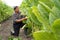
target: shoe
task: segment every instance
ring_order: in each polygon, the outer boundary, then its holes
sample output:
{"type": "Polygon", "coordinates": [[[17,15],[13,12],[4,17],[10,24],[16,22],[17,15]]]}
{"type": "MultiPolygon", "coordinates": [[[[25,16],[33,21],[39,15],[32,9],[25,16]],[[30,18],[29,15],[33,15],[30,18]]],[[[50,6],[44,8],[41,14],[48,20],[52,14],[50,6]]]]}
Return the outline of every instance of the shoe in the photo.
{"type": "Polygon", "coordinates": [[[13,35],[15,34],[11,32],[11,35],[13,35]]]}

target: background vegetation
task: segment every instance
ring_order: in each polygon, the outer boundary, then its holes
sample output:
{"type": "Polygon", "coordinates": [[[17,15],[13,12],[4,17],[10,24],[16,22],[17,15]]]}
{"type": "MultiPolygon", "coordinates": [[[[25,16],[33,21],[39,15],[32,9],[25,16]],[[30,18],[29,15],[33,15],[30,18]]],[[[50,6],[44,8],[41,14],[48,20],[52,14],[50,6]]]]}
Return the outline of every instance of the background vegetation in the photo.
{"type": "Polygon", "coordinates": [[[11,16],[13,11],[12,8],[7,5],[0,0],[0,22],[4,21],[5,20],[11,16]]]}

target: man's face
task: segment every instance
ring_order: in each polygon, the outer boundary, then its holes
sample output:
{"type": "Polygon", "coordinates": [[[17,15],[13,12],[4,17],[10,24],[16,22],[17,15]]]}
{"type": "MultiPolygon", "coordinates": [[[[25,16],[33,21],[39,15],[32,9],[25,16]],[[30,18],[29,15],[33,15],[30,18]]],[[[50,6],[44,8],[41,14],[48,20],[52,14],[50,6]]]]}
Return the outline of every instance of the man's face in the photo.
{"type": "Polygon", "coordinates": [[[17,7],[15,10],[15,12],[19,13],[17,12],[19,12],[19,8],[17,7]]]}

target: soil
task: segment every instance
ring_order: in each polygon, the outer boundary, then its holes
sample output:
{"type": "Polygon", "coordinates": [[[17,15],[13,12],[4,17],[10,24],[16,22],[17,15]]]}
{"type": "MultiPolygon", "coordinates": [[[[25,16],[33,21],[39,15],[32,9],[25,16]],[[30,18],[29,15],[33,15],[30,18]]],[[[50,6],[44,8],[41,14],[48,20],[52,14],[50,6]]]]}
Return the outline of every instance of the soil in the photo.
{"type": "MultiPolygon", "coordinates": [[[[11,37],[10,32],[12,28],[12,19],[10,17],[9,19],[1,23],[0,31],[0,35],[2,38],[2,40],[8,40],[8,38],[10,35],[11,37]]],[[[31,36],[30,38],[29,36],[28,39],[24,33],[24,30],[20,29],[20,38],[23,40],[32,40],[31,36]]]]}

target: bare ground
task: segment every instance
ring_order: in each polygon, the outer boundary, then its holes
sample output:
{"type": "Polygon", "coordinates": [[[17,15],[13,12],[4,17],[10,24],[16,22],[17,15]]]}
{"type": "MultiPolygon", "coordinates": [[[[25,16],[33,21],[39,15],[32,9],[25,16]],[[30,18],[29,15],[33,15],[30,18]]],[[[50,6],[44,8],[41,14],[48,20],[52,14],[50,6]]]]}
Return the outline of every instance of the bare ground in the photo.
{"type": "MultiPolygon", "coordinates": [[[[11,36],[10,33],[12,26],[12,19],[10,17],[9,19],[2,23],[1,24],[0,31],[0,35],[2,38],[2,40],[8,40],[8,37],[11,36]]],[[[33,40],[29,37],[28,39],[24,33],[24,30],[20,30],[20,36],[22,40],[33,40]]]]}

